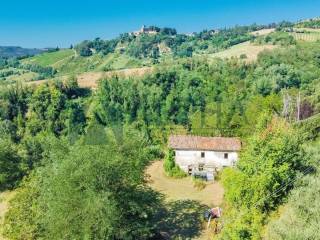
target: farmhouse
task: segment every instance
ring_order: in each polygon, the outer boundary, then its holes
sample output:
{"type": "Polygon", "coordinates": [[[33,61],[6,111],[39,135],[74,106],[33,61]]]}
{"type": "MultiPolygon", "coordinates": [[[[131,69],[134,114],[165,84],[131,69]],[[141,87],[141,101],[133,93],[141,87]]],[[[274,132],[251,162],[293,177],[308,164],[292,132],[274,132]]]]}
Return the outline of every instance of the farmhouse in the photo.
{"type": "Polygon", "coordinates": [[[180,136],[177,135],[169,137],[169,148],[173,149],[175,154],[175,161],[179,166],[182,170],[190,174],[197,172],[213,172],[223,168],[223,167],[234,166],[236,161],[238,160],[238,154],[241,148],[241,141],[237,138],[215,137],[186,136],[180,136]]]}

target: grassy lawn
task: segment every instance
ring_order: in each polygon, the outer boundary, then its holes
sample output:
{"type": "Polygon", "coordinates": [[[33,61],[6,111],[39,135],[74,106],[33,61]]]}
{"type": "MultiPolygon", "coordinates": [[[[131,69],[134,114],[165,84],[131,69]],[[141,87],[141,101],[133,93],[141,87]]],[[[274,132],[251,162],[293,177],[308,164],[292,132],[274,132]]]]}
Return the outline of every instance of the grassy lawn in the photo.
{"type": "Polygon", "coordinates": [[[208,183],[203,190],[199,190],[194,187],[192,179],[189,177],[181,179],[175,179],[169,178],[164,174],[162,161],[156,161],[147,169],[146,173],[149,177],[149,185],[155,190],[163,194],[165,198],[165,208],[160,212],[158,217],[159,221],[158,226],[162,236],[168,236],[164,239],[190,239],[207,240],[212,239],[213,235],[212,229],[206,230],[206,223],[203,219],[203,214],[206,209],[216,206],[221,206],[223,199],[223,188],[218,182],[212,183],[208,183]]]}

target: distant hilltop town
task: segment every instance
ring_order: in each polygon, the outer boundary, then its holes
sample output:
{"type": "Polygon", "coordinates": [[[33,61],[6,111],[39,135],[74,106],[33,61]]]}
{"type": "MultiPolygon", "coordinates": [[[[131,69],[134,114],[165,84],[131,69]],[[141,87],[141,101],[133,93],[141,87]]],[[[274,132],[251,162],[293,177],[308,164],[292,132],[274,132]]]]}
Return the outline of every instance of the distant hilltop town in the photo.
{"type": "MultiPolygon", "coordinates": [[[[135,31],[130,33],[131,35],[138,36],[142,34],[150,34],[152,35],[163,32],[164,33],[171,35],[176,35],[177,33],[176,29],[172,28],[160,28],[155,26],[151,26],[147,27],[148,26],[144,25],[139,29],[141,30],[135,31]]],[[[207,32],[211,35],[213,35],[219,33],[219,30],[207,30],[207,32]]],[[[196,33],[188,33],[184,35],[191,36],[195,36],[196,33]]]]}
{"type": "Polygon", "coordinates": [[[143,34],[155,34],[159,33],[161,29],[157,27],[153,26],[147,27],[144,25],[143,25],[140,30],[132,32],[131,34],[137,36],[143,34]]]}

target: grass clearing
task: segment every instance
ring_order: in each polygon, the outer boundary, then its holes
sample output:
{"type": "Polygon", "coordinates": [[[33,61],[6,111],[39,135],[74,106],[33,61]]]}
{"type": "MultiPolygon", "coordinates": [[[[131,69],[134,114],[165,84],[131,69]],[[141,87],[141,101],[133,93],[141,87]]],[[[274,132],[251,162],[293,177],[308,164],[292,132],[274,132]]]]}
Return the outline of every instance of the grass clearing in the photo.
{"type": "Polygon", "coordinates": [[[226,50],[216,53],[208,55],[209,58],[221,58],[223,59],[235,57],[239,58],[243,55],[247,56],[244,60],[247,62],[251,62],[257,60],[257,58],[260,52],[267,50],[272,50],[279,46],[273,45],[256,45],[248,41],[247,42],[241,43],[234,46],[226,50]]]}
{"type": "Polygon", "coordinates": [[[275,32],[275,28],[270,28],[272,29],[262,29],[257,31],[251,32],[251,35],[258,36],[262,36],[267,35],[273,32],[275,32]]]}
{"type": "Polygon", "coordinates": [[[37,64],[44,67],[51,66],[57,63],[58,62],[70,57],[74,55],[74,50],[70,49],[66,49],[64,50],[60,50],[56,52],[44,53],[27,59],[23,60],[23,63],[30,64],[37,64]]]}

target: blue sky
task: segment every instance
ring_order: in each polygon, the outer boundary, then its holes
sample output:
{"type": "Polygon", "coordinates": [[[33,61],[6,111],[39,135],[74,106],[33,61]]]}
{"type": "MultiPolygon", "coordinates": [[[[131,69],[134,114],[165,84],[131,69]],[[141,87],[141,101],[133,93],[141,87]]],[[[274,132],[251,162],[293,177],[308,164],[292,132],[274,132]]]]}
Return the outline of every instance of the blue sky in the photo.
{"type": "Polygon", "coordinates": [[[180,32],[191,32],[206,29],[217,28],[239,24],[264,23],[277,22],[283,20],[295,21],[320,15],[320,1],[316,0],[210,0],[117,0],[92,0],[88,1],[74,0],[23,0],[19,1],[13,0],[3,0],[0,4],[0,45],[17,45],[25,47],[42,47],[55,46],[66,47],[86,39],[92,39],[96,37],[100,37],[108,39],[116,36],[121,33],[136,30],[143,24],[152,25],[174,27],[180,32]]]}

